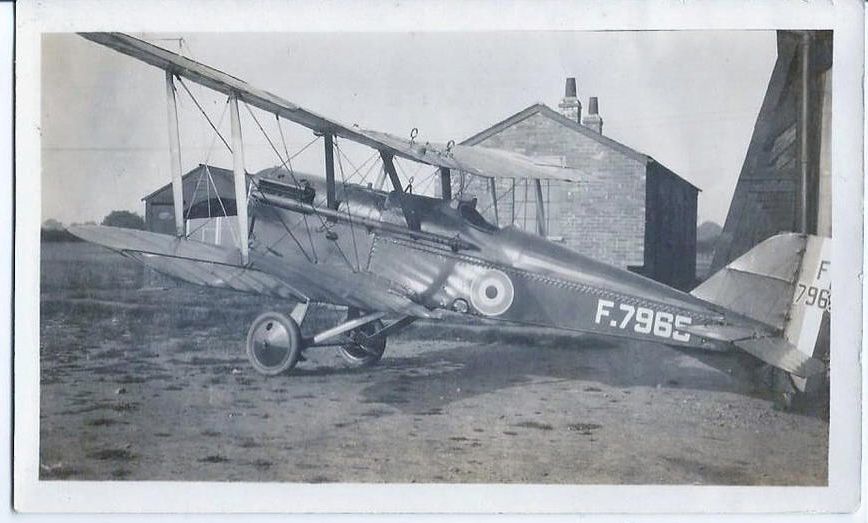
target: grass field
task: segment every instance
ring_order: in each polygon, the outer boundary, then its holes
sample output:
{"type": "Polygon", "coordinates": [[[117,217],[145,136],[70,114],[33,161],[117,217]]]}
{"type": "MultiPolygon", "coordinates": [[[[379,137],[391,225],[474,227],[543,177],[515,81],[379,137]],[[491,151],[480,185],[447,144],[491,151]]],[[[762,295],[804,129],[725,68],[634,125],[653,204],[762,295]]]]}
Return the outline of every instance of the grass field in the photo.
{"type": "MultiPolygon", "coordinates": [[[[290,311],[294,303],[265,297],[225,290],[193,286],[156,274],[135,261],[96,245],[84,242],[43,244],[41,271],[41,312],[44,317],[63,321],[63,317],[90,318],[103,323],[105,328],[111,329],[111,325],[119,325],[135,334],[163,330],[207,327],[217,324],[241,335],[245,334],[250,323],[257,315],[267,310],[290,311]]],[[[325,321],[333,321],[338,318],[337,312],[317,309],[308,319],[306,326],[312,328],[319,327],[325,321]]]]}
{"type": "MultiPolygon", "coordinates": [[[[306,351],[307,359],[288,375],[267,378],[251,370],[243,349],[249,322],[266,310],[289,311],[293,304],[257,296],[181,284],[148,273],[137,263],[90,243],[43,243],[40,343],[40,478],[44,480],[163,480],[347,482],[449,482],[626,484],[826,485],[827,478],[828,421],[812,412],[779,412],[742,377],[726,354],[707,365],[665,345],[563,335],[534,329],[499,326],[495,328],[432,322],[417,324],[390,340],[383,362],[371,369],[349,368],[333,349],[306,351]]],[[[304,324],[307,332],[335,324],[343,312],[317,307],[304,324]]]]}

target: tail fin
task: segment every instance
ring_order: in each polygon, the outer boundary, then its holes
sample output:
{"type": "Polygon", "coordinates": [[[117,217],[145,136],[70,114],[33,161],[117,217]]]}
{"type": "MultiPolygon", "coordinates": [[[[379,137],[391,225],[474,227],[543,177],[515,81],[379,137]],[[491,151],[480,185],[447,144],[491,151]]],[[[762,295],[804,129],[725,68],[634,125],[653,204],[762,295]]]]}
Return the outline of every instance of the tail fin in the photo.
{"type": "MultiPolygon", "coordinates": [[[[821,329],[831,310],[830,239],[792,233],[785,233],[767,239],[717,273],[691,292],[695,296],[772,327],[775,334],[752,332],[748,336],[745,329],[738,330],[739,335],[726,340],[770,364],[803,378],[826,368],[814,355],[821,329]]],[[[714,331],[714,326],[701,326],[708,331],[714,331]]]]}

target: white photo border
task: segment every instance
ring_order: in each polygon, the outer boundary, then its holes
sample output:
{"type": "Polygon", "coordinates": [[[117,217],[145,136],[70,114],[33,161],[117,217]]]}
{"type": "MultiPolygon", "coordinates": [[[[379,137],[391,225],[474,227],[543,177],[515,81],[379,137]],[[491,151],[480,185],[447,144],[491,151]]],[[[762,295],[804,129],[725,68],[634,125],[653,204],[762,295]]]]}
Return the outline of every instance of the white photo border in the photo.
{"type": "Polygon", "coordinates": [[[384,0],[312,2],[268,0],[154,1],[47,0],[18,2],[16,13],[15,201],[14,362],[14,503],[16,510],[42,512],[135,512],[466,513],[613,513],[617,514],[704,513],[846,513],[856,510],[860,502],[863,300],[863,135],[864,7],[858,0],[824,3],[795,0],[676,2],[653,0],[639,3],[631,0],[579,1],[484,0],[472,2],[422,0],[398,2],[384,0]],[[540,485],[463,485],[246,483],[240,482],[136,482],[39,481],[39,238],[41,199],[40,92],[41,34],[48,32],[103,31],[148,32],[444,31],[537,30],[707,30],[833,29],[833,247],[836,312],[832,326],[832,366],[828,482],[825,487],[608,486],[540,485]]]}

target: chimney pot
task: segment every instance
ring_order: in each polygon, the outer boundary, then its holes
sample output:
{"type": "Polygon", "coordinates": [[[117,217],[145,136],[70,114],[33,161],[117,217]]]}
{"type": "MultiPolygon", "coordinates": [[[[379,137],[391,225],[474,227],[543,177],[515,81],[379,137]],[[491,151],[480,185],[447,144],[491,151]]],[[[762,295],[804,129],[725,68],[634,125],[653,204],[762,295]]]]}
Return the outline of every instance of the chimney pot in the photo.
{"type": "Polygon", "coordinates": [[[598,134],[602,134],[603,121],[601,116],[599,114],[599,105],[597,97],[590,97],[588,105],[588,114],[582,118],[581,124],[593,130],[598,134]]]}
{"type": "Polygon", "coordinates": [[[576,79],[573,77],[566,78],[565,91],[565,95],[559,105],[561,112],[561,114],[573,121],[581,124],[581,103],[577,97],[576,79]]]}
{"type": "Polygon", "coordinates": [[[577,92],[576,79],[573,77],[569,77],[566,79],[565,90],[565,94],[564,96],[568,98],[572,97],[573,98],[577,97],[577,92]]]}

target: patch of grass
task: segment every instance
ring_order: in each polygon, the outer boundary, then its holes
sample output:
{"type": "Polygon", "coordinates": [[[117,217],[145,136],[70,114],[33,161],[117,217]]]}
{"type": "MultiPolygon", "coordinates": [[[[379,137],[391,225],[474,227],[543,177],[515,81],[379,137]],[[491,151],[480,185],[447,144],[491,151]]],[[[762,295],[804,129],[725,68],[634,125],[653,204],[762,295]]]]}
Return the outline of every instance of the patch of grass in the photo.
{"type": "Polygon", "coordinates": [[[89,426],[100,427],[106,427],[116,425],[127,425],[129,422],[108,418],[99,418],[86,421],[85,424],[89,426]]]}
{"type": "Polygon", "coordinates": [[[377,418],[385,416],[390,414],[393,412],[383,409],[375,409],[377,408],[366,411],[360,414],[360,416],[367,417],[377,418]]]}
{"type": "Polygon", "coordinates": [[[308,480],[309,483],[327,483],[334,482],[336,481],[332,479],[325,476],[319,475],[317,475],[308,480]]]}
{"type": "Polygon", "coordinates": [[[131,474],[130,470],[122,468],[118,468],[111,471],[111,477],[114,479],[123,479],[127,477],[131,474]]]}
{"type": "Polygon", "coordinates": [[[252,465],[258,469],[265,469],[270,468],[273,464],[272,462],[264,459],[258,459],[254,461],[253,460],[252,465]]]}
{"type": "Polygon", "coordinates": [[[124,402],[111,406],[111,409],[117,412],[129,412],[133,411],[138,410],[139,406],[137,403],[124,402]]]}
{"type": "Polygon", "coordinates": [[[598,424],[592,423],[574,423],[567,426],[568,430],[577,432],[582,435],[592,435],[594,431],[601,428],[602,426],[598,424]]]}
{"type": "Polygon", "coordinates": [[[124,375],[114,380],[120,384],[129,384],[144,383],[148,380],[139,376],[124,375]]]}
{"type": "Polygon", "coordinates": [[[198,460],[199,462],[208,463],[224,463],[230,461],[227,457],[220,455],[209,455],[198,460]]]}
{"type": "Polygon", "coordinates": [[[126,449],[104,449],[91,453],[90,456],[96,459],[106,461],[131,461],[137,459],[137,455],[126,449]]]}
{"type": "Polygon", "coordinates": [[[545,423],[541,423],[533,421],[525,421],[512,425],[516,427],[527,428],[531,428],[548,431],[553,430],[552,425],[545,423]]]}
{"type": "Polygon", "coordinates": [[[64,480],[80,474],[80,470],[74,467],[62,464],[50,465],[43,465],[40,466],[39,480],[64,480]]]}
{"type": "Polygon", "coordinates": [[[257,441],[252,438],[244,438],[238,445],[239,447],[247,449],[260,447],[261,446],[257,441]]]}

